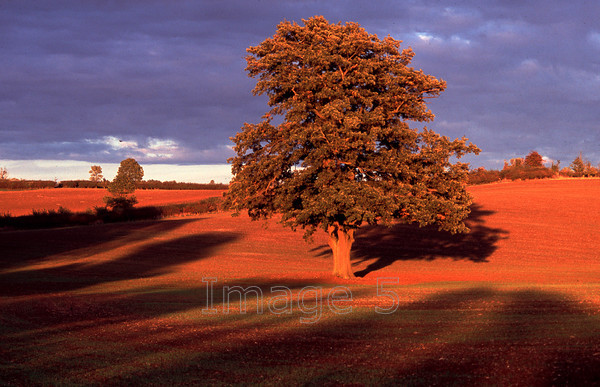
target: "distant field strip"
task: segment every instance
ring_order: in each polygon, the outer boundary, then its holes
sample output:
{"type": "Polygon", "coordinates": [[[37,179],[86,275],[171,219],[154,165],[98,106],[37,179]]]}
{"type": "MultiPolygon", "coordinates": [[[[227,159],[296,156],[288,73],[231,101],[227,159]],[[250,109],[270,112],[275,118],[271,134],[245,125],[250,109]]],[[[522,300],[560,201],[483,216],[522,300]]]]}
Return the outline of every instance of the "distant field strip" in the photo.
{"type": "Polygon", "coordinates": [[[451,236],[433,229],[408,226],[366,227],[357,233],[352,266],[360,278],[346,281],[331,276],[331,258],[325,233],[318,232],[310,242],[272,220],[264,224],[224,212],[166,219],[27,231],[0,231],[0,384],[5,385],[209,385],[252,384],[281,385],[361,384],[370,385],[599,385],[600,353],[600,179],[512,182],[469,187],[475,200],[469,221],[471,234],[451,236]]]}
{"type": "MultiPolygon", "coordinates": [[[[24,190],[20,191],[0,191],[0,214],[9,212],[12,216],[29,215],[34,210],[56,210],[62,207],[74,212],[84,211],[99,206],[104,206],[103,197],[110,195],[105,189],[60,188],[56,189],[24,190]]],[[[152,206],[197,201],[208,197],[221,196],[224,191],[220,190],[137,190],[134,194],[139,202],[138,206],[152,206]]]]}

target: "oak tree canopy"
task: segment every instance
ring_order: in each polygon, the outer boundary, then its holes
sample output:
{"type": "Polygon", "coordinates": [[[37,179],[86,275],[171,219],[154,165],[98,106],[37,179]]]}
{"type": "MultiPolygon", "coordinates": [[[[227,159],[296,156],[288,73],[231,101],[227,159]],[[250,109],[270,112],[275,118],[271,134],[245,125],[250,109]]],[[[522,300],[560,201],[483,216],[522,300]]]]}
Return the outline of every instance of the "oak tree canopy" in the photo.
{"type": "Polygon", "coordinates": [[[471,199],[465,189],[468,163],[450,162],[451,155],[458,158],[469,152],[479,153],[479,149],[465,138],[451,140],[426,128],[419,130],[409,127],[408,121],[424,122],[433,120],[434,115],[426,105],[426,99],[437,97],[446,87],[446,83],[409,66],[414,54],[411,49],[400,49],[401,42],[388,36],[382,39],[368,33],[357,23],[331,24],[323,16],[315,16],[298,24],[286,21],[279,24],[275,35],[248,49],[246,72],[257,81],[253,94],[267,96],[269,108],[258,124],[246,123],[233,139],[236,156],[228,160],[232,165],[233,176],[226,200],[237,213],[245,209],[253,220],[281,214],[281,222],[293,229],[300,227],[309,235],[319,228],[327,231],[334,260],[333,274],[345,278],[354,277],[351,266],[350,253],[355,230],[365,224],[390,224],[395,221],[417,223],[422,226],[433,224],[453,233],[469,231],[463,221],[469,215],[471,199]]]}

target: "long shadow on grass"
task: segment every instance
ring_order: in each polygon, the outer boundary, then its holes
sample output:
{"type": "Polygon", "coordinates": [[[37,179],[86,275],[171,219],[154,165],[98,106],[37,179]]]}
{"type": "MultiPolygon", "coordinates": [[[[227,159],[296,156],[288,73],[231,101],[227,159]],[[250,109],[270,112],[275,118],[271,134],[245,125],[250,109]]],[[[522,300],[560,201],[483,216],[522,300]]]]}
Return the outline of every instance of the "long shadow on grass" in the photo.
{"type": "MultiPolygon", "coordinates": [[[[208,383],[265,383],[315,385],[330,384],[407,385],[560,385],[571,383],[578,385],[599,383],[600,320],[595,309],[586,308],[560,294],[536,290],[500,292],[485,287],[441,293],[401,307],[391,315],[377,314],[373,311],[358,311],[342,316],[335,316],[311,325],[296,325],[280,331],[264,318],[245,325],[239,335],[229,336],[237,332],[225,328],[229,322],[217,320],[215,334],[198,337],[195,332],[178,337],[171,336],[157,346],[170,347],[200,339],[212,341],[204,351],[200,345],[170,365],[165,363],[159,370],[151,368],[120,376],[119,380],[188,383],[198,379],[208,383]]],[[[287,325],[290,320],[276,321],[287,325]]]]}
{"type": "Polygon", "coordinates": [[[199,220],[182,219],[174,221],[146,221],[65,228],[22,231],[10,231],[0,232],[0,271],[39,263],[47,257],[68,255],[79,250],[85,250],[85,254],[91,255],[150,238],[173,230],[183,226],[188,223],[199,220]]]}
{"type": "MultiPolygon", "coordinates": [[[[93,298],[74,310],[61,310],[62,316],[40,316],[43,325],[56,327],[56,331],[45,331],[57,336],[47,342],[61,355],[36,360],[33,364],[7,368],[4,380],[22,384],[74,383],[161,384],[256,384],[260,383],[288,385],[356,384],[379,385],[579,385],[598,383],[600,360],[600,320],[596,306],[582,304],[561,294],[537,290],[500,291],[486,287],[446,291],[400,306],[393,314],[375,314],[374,307],[364,306],[344,315],[329,315],[314,324],[297,323],[302,314],[295,308],[293,314],[275,315],[266,310],[263,316],[251,311],[246,315],[221,313],[223,298],[218,296],[223,285],[258,286],[266,296],[272,286],[285,286],[296,291],[307,286],[321,286],[310,281],[272,281],[261,279],[247,279],[242,282],[216,283],[214,305],[219,310],[212,316],[189,315],[191,310],[206,306],[206,287],[131,294],[99,302],[93,298]],[[163,320],[143,320],[150,317],[162,317],[178,312],[177,321],[186,321],[180,328],[170,326],[163,320]],[[78,359],[81,355],[91,358],[88,368],[83,370],[78,359]],[[29,379],[28,369],[36,372],[38,380],[29,379]],[[65,342],[66,332],[73,337],[65,342]],[[88,379],[81,380],[82,370],[88,379]]],[[[0,346],[12,361],[19,355],[28,360],[41,341],[36,330],[11,335],[0,346]]],[[[369,295],[369,288],[352,289],[356,299],[369,295]]]]}
{"type": "MultiPolygon", "coordinates": [[[[120,232],[108,230],[94,242],[90,238],[99,234],[90,233],[91,228],[64,230],[60,235],[67,240],[68,247],[64,246],[50,250],[54,254],[64,254],[75,249],[74,262],[70,264],[67,256],[63,264],[58,265],[54,262],[48,262],[49,268],[25,268],[0,274],[0,294],[8,296],[42,294],[69,291],[108,282],[152,277],[167,273],[175,266],[209,257],[220,246],[231,242],[239,238],[239,234],[228,232],[209,232],[176,238],[166,241],[154,241],[154,238],[170,230],[183,225],[186,221],[167,221],[147,224],[145,228],[137,229],[132,233],[130,227],[120,232]],[[118,249],[138,241],[149,240],[145,244],[124,255],[118,249]],[[88,239],[72,241],[73,233],[81,233],[88,239]],[[94,260],[86,260],[90,256],[94,256],[94,260]],[[108,254],[115,254],[114,259],[108,254]],[[108,256],[104,261],[102,256],[108,256]]],[[[39,254],[40,246],[35,246],[28,261],[29,265],[44,263],[43,256],[50,253],[39,254]]],[[[22,240],[22,250],[13,244],[14,249],[26,255],[29,250],[22,240]]],[[[49,242],[43,239],[40,244],[49,242]]]]}
{"type": "MultiPolygon", "coordinates": [[[[471,231],[466,234],[452,234],[448,232],[440,231],[434,227],[425,227],[421,228],[413,224],[398,224],[391,227],[379,226],[367,226],[358,230],[355,242],[352,248],[352,258],[355,265],[365,262],[370,262],[366,268],[355,273],[359,277],[363,277],[374,271],[387,267],[397,261],[408,260],[431,260],[440,259],[469,260],[475,262],[486,262],[488,257],[497,249],[496,243],[509,233],[505,230],[488,227],[485,223],[485,218],[494,212],[486,210],[477,205],[472,205],[471,213],[466,222],[471,231]]],[[[329,254],[327,246],[322,246],[323,254],[329,254]]]]}
{"type": "Polygon", "coordinates": [[[585,306],[559,293],[536,290],[519,290],[507,292],[494,292],[480,302],[482,308],[477,308],[461,321],[452,321],[457,325],[454,329],[458,334],[454,335],[451,328],[447,333],[442,331],[435,333],[452,341],[432,347],[437,350],[426,352],[424,357],[413,365],[398,372],[394,379],[400,383],[451,384],[488,385],[597,385],[600,380],[600,320],[596,306],[592,304],[585,306]],[[460,329],[461,325],[467,329],[460,329]]]}
{"type": "MultiPolygon", "coordinates": [[[[212,290],[204,284],[192,288],[182,287],[163,288],[150,286],[122,292],[77,294],[58,293],[37,297],[19,297],[12,300],[5,298],[0,319],[0,359],[1,381],[10,385],[63,384],[106,384],[111,375],[115,376],[113,383],[122,384],[136,381],[140,384],[147,384],[153,380],[144,381],[145,373],[144,364],[152,364],[152,368],[158,366],[153,361],[158,360],[166,376],[163,380],[167,386],[176,383],[183,375],[169,374],[169,359],[173,359],[170,353],[181,348],[204,348],[210,352],[236,350],[244,340],[227,340],[226,338],[245,334],[245,328],[254,333],[261,328],[269,329],[291,319],[297,319],[299,315],[283,315],[275,321],[256,321],[257,311],[255,305],[262,304],[266,314],[270,313],[265,297],[269,297],[272,287],[285,287],[295,292],[307,286],[320,286],[311,280],[270,280],[249,278],[227,282],[219,280],[213,284],[212,290]],[[260,289],[259,293],[248,292],[248,314],[241,314],[240,296],[233,293],[229,303],[231,314],[225,312],[223,286],[260,289]],[[184,322],[183,328],[174,329],[167,317],[176,313],[175,323],[184,322]],[[204,316],[201,310],[213,308],[215,313],[204,316]]],[[[207,380],[187,379],[188,384],[207,384],[207,380]]]]}
{"type": "MultiPolygon", "coordinates": [[[[316,282],[308,280],[271,280],[247,278],[225,282],[218,279],[208,283],[199,281],[197,286],[189,287],[185,286],[177,287],[176,281],[171,287],[147,285],[132,290],[91,292],[86,294],[66,293],[36,294],[37,297],[20,297],[6,303],[3,313],[7,316],[14,316],[18,322],[29,321],[36,328],[48,329],[57,326],[61,329],[76,330],[94,326],[124,322],[132,324],[142,320],[195,310],[200,318],[205,314],[201,310],[206,311],[213,322],[221,322],[239,314],[243,308],[250,316],[258,314],[257,305],[261,305],[262,313],[270,314],[268,300],[272,287],[284,287],[293,291],[312,286],[320,286],[316,282]],[[232,289],[228,296],[223,290],[227,287],[232,289]]],[[[158,324],[152,327],[153,332],[162,331],[162,327],[158,324]]],[[[189,323],[194,324],[200,323],[190,316],[189,323]]],[[[141,331],[140,336],[147,336],[149,331],[141,331]]],[[[214,337],[215,330],[207,332],[214,337]]],[[[13,296],[21,296],[20,293],[13,296]]]]}

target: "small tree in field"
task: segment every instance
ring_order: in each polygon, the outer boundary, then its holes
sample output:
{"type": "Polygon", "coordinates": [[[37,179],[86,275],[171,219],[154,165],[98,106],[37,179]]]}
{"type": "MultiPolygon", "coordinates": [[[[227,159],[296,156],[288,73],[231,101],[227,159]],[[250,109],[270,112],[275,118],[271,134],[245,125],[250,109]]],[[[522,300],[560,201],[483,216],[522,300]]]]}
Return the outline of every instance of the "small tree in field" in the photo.
{"type": "Polygon", "coordinates": [[[6,168],[4,167],[0,167],[0,180],[3,180],[8,179],[8,172],[6,168]]]}
{"type": "Polygon", "coordinates": [[[581,152],[576,159],[570,164],[570,167],[573,171],[575,176],[579,177],[583,175],[585,168],[585,164],[582,157],[582,156],[581,152]]]}
{"type": "Polygon", "coordinates": [[[558,175],[560,172],[560,160],[557,160],[555,164],[555,162],[552,162],[551,167],[552,172],[556,175],[558,175]]]}
{"type": "Polygon", "coordinates": [[[108,186],[108,190],[114,197],[106,197],[105,201],[110,208],[122,207],[120,208],[130,207],[137,203],[135,196],[127,196],[136,190],[136,183],[141,181],[144,175],[143,168],[138,164],[136,160],[132,158],[128,158],[121,162],[116,176],[112,182],[108,186]]]}
{"type": "Polygon", "coordinates": [[[102,170],[101,166],[96,165],[92,165],[90,171],[89,170],[90,176],[90,181],[96,182],[97,183],[103,180],[102,170]]]}
{"type": "Polygon", "coordinates": [[[543,158],[539,153],[535,151],[531,151],[525,158],[524,163],[526,167],[533,168],[539,168],[543,167],[543,158]]]}
{"type": "Polygon", "coordinates": [[[234,139],[236,156],[230,159],[234,176],[227,194],[227,203],[238,213],[245,208],[252,219],[268,218],[277,213],[281,214],[281,222],[293,229],[304,228],[308,236],[318,228],[327,231],[333,255],[333,274],[345,278],[355,277],[351,268],[350,253],[355,231],[364,224],[390,223],[395,220],[423,225],[436,224],[442,229],[455,233],[468,231],[463,221],[469,213],[471,199],[464,188],[469,164],[448,162],[450,156],[460,157],[469,152],[478,153],[479,149],[465,139],[451,140],[426,129],[420,132],[410,128],[407,121],[431,121],[435,117],[426,105],[426,99],[438,96],[446,87],[445,82],[408,67],[414,55],[411,49],[400,50],[400,42],[388,36],[382,40],[368,33],[356,23],[332,24],[318,16],[304,21],[304,26],[288,22],[280,23],[274,36],[247,50],[247,72],[258,80],[253,94],[268,96],[270,109],[258,124],[246,123],[234,139]]]}
{"type": "Polygon", "coordinates": [[[587,177],[593,177],[598,175],[598,170],[592,165],[590,161],[586,161],[584,167],[583,175],[587,177]]]}
{"type": "Polygon", "coordinates": [[[573,172],[571,168],[567,167],[565,167],[561,169],[559,173],[562,176],[569,177],[573,176],[573,172]]]}

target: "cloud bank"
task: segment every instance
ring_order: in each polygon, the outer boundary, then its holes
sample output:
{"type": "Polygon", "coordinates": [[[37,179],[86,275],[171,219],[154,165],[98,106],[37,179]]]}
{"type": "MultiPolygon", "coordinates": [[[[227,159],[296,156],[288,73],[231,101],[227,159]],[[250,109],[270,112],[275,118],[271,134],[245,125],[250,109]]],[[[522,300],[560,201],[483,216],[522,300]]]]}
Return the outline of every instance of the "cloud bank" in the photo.
{"type": "Polygon", "coordinates": [[[447,81],[448,87],[441,97],[430,102],[437,119],[429,127],[451,137],[467,136],[484,151],[480,156],[469,159],[474,166],[501,167],[502,160],[536,150],[546,157],[567,164],[581,152],[594,163],[600,161],[600,4],[596,2],[529,1],[525,2],[487,1],[460,1],[449,3],[436,1],[348,1],[344,2],[236,0],[228,1],[149,1],[105,2],[59,1],[7,1],[0,6],[0,37],[3,53],[0,57],[0,158],[6,160],[84,160],[96,163],[117,163],[125,157],[134,157],[142,163],[180,164],[222,164],[233,155],[230,139],[245,122],[257,122],[267,109],[265,98],[251,96],[254,81],[245,75],[245,49],[272,35],[277,24],[284,19],[297,21],[322,14],[332,22],[354,21],[381,37],[389,34],[415,50],[414,67],[447,81]]]}

